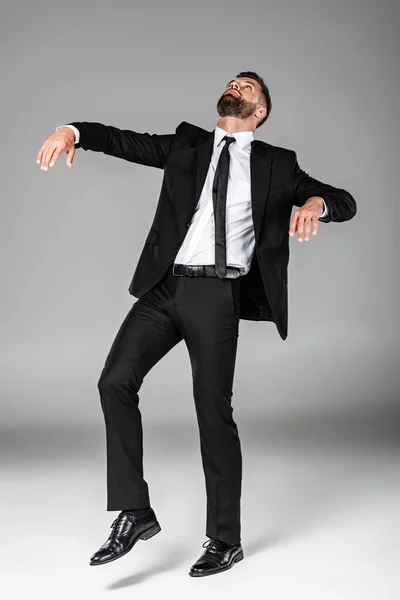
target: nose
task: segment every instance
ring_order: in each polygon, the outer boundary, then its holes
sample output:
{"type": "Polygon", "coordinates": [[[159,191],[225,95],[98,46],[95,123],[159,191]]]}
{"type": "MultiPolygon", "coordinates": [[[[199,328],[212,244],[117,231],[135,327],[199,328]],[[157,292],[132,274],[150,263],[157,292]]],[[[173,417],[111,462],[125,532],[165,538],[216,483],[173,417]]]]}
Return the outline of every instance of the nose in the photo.
{"type": "Polygon", "coordinates": [[[237,95],[241,96],[240,90],[240,86],[235,82],[232,82],[228,87],[225,93],[226,93],[229,91],[234,91],[238,94],[237,95]]]}

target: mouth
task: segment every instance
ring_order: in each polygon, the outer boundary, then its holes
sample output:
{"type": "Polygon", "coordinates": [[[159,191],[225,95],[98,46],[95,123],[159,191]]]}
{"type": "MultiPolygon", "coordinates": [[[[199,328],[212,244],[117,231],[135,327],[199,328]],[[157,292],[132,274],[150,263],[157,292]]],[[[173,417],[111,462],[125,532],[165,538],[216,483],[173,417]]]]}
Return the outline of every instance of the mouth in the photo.
{"type": "Polygon", "coordinates": [[[234,93],[238,95],[239,96],[241,95],[235,90],[227,90],[229,91],[225,92],[225,96],[226,94],[230,94],[234,93]]]}

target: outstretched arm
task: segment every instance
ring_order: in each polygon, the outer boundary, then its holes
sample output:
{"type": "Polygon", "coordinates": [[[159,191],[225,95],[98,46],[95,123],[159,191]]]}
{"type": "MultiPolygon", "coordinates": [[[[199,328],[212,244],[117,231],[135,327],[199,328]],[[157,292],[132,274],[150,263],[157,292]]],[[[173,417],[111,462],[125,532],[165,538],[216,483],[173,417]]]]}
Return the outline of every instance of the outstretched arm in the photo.
{"type": "Polygon", "coordinates": [[[161,135],[157,134],[141,133],[125,129],[123,130],[116,127],[95,122],[74,122],[67,124],[74,126],[79,132],[79,139],[74,147],[100,152],[132,162],[148,166],[160,168],[164,168],[165,162],[175,140],[175,134],[165,134],[161,135]]]}
{"type": "Polygon", "coordinates": [[[321,197],[325,202],[328,212],[326,216],[319,216],[323,222],[328,222],[332,221],[339,222],[349,220],[354,217],[357,211],[356,203],[352,195],[344,189],[337,188],[322,182],[310,176],[298,166],[296,154],[293,150],[292,165],[292,173],[296,198],[295,205],[301,207],[312,197],[321,197]]]}
{"type": "Polygon", "coordinates": [[[129,130],[122,130],[115,127],[93,122],[74,122],[67,125],[59,126],[54,133],[45,140],[37,155],[37,163],[41,165],[42,170],[47,171],[49,167],[53,167],[62,152],[68,153],[67,166],[71,167],[76,148],[100,152],[140,164],[159,168],[163,168],[169,153],[173,146],[176,134],[159,134],[139,133],[129,130]]]}
{"type": "Polygon", "coordinates": [[[295,196],[294,204],[299,207],[294,213],[290,222],[289,235],[294,236],[297,230],[298,242],[306,241],[310,241],[311,224],[313,228],[312,234],[317,235],[319,222],[320,221],[327,223],[331,221],[340,222],[348,220],[354,217],[357,211],[356,203],[353,197],[346,190],[334,187],[317,180],[309,175],[299,167],[297,160],[296,153],[292,150],[292,174],[295,196]]]}

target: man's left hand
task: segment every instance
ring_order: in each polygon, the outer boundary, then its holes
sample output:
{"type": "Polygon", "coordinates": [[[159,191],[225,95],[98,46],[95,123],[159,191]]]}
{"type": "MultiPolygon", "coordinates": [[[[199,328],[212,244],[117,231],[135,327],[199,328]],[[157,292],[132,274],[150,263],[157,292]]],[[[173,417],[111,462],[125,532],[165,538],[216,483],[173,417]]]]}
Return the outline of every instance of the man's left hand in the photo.
{"type": "Polygon", "coordinates": [[[319,222],[318,219],[322,214],[324,210],[324,200],[320,197],[315,196],[309,198],[304,204],[295,211],[290,223],[289,234],[290,236],[294,236],[296,231],[298,232],[298,243],[303,241],[304,224],[305,226],[305,235],[304,240],[309,242],[311,223],[313,224],[313,235],[317,235],[319,222]]]}

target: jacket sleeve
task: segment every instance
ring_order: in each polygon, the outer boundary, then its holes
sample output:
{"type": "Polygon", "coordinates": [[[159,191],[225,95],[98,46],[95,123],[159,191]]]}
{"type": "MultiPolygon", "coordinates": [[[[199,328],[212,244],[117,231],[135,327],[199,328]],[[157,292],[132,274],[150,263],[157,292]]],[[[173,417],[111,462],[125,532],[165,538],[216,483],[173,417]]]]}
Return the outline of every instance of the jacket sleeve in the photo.
{"type": "Polygon", "coordinates": [[[67,125],[72,125],[78,129],[80,134],[79,141],[74,147],[99,152],[139,164],[160,168],[164,168],[167,157],[175,141],[175,134],[159,134],[140,133],[130,130],[125,129],[123,130],[116,127],[96,122],[72,122],[67,125]]]}
{"type": "Polygon", "coordinates": [[[295,193],[295,200],[294,204],[301,207],[311,196],[318,196],[324,199],[328,212],[326,216],[319,218],[323,222],[340,222],[352,219],[356,215],[357,209],[355,200],[351,194],[343,189],[337,188],[313,178],[300,168],[297,161],[296,153],[292,150],[292,175],[295,193]]]}

